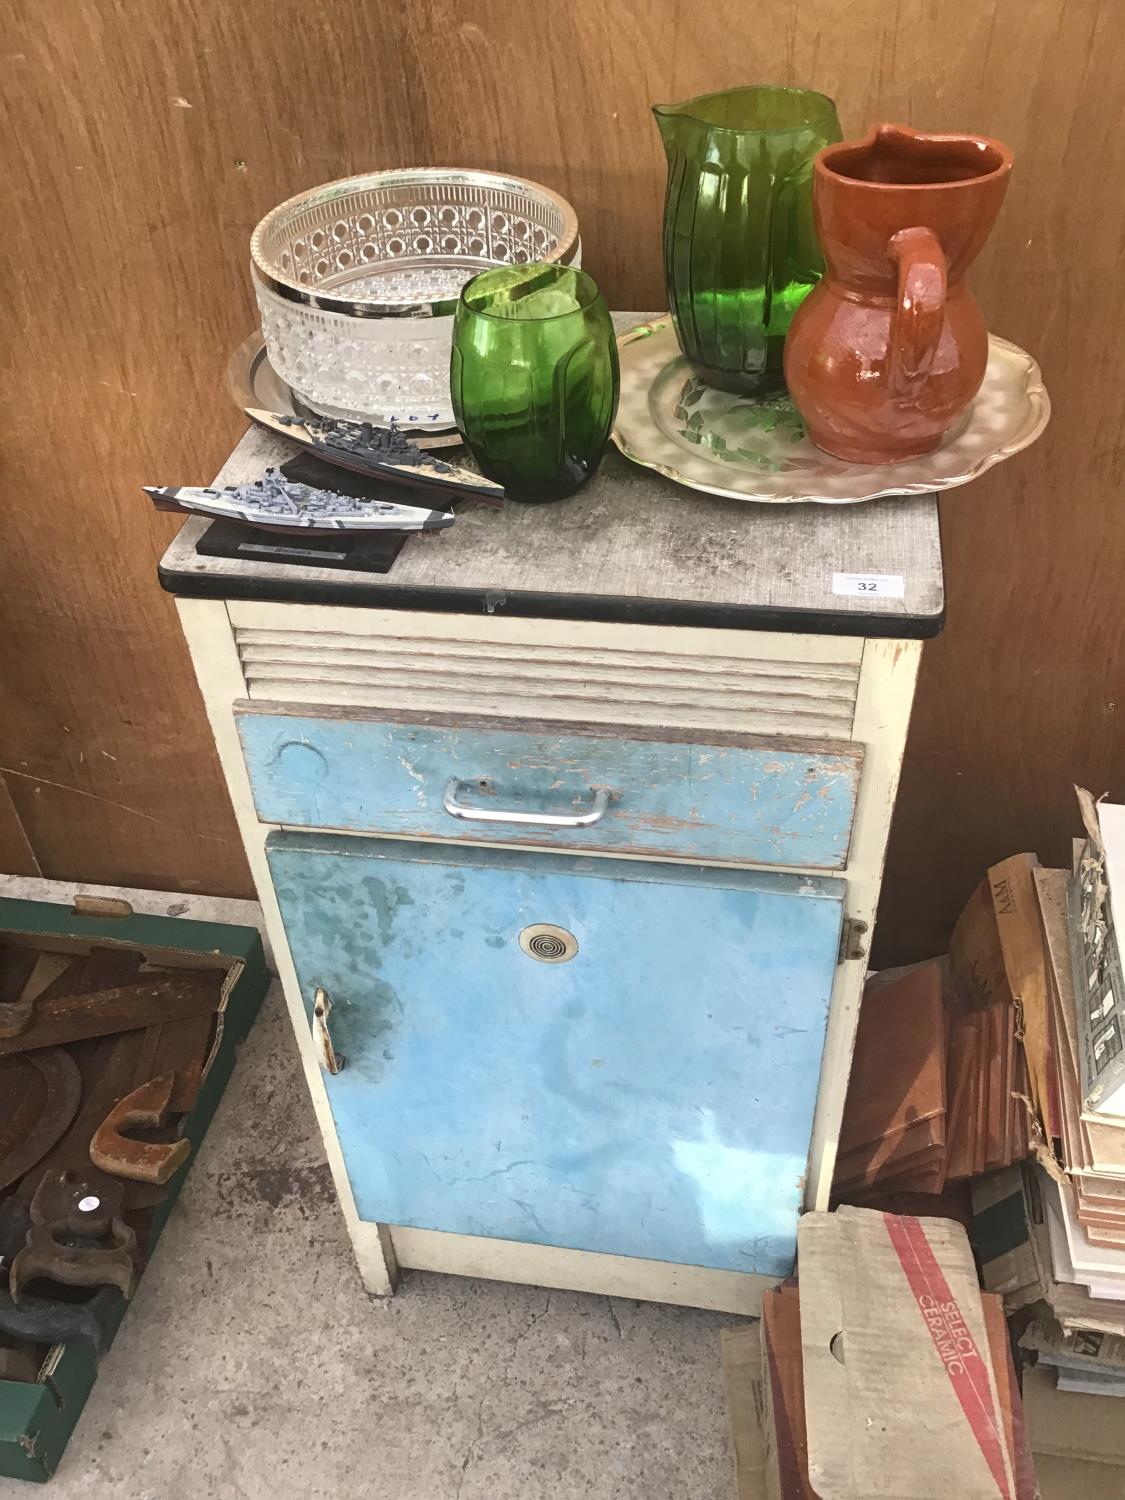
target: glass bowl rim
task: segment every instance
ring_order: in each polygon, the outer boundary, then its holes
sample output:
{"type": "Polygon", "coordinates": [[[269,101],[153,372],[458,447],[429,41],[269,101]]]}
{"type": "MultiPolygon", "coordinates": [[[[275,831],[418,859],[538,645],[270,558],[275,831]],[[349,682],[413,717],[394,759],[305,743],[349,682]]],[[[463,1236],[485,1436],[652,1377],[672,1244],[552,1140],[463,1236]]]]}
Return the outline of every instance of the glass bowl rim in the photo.
{"type": "Polygon", "coordinates": [[[456,304],[455,296],[435,300],[386,302],[374,296],[348,297],[346,283],[328,288],[303,284],[284,272],[264,250],[264,240],[277,223],[307,207],[334,201],[356,191],[428,184],[440,186],[467,186],[527,194],[551,205],[564,220],[559,241],[549,253],[550,260],[570,264],[580,250],[578,219],[574,208],[560,193],[537,181],[502,171],[461,167],[408,167],[366,172],[332,180],[307,189],[275,205],[256,223],[250,238],[251,276],[286,301],[357,318],[444,316],[452,314],[456,304]]]}

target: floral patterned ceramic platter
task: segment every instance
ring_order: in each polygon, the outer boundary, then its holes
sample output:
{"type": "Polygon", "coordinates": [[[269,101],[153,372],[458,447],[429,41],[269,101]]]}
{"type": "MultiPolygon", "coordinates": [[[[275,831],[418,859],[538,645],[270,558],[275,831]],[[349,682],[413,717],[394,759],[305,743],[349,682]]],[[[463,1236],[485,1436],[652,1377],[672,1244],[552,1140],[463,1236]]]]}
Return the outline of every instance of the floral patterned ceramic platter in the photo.
{"type": "Polygon", "coordinates": [[[989,360],[984,382],[967,415],[935,451],[919,459],[889,466],[851,464],[827,455],[808,439],[801,417],[785,393],[768,397],[742,397],[710,388],[695,376],[681,353],[668,315],[620,335],[621,397],[612,437],[625,456],[686,486],[706,492],[760,503],[854,503],[883,496],[925,493],[963,485],[1032,443],[1046,427],[1051,408],[1037,363],[1019,347],[990,334],[989,360]]]}

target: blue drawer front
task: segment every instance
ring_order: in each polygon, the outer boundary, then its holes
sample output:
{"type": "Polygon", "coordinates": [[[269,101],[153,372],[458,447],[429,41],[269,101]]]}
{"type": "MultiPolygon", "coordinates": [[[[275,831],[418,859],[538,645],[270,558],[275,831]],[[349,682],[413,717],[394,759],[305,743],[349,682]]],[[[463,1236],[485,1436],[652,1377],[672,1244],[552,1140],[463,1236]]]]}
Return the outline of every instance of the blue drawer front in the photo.
{"type": "Polygon", "coordinates": [[[257,811],[263,821],[297,827],[339,829],[492,844],[504,842],[668,857],[840,869],[846,864],[862,757],[859,746],[791,748],[729,736],[720,744],[545,730],[324,718],[241,712],[239,727],[257,811]],[[443,810],[443,792],[452,778],[466,783],[461,799],[486,809],[573,814],[590,810],[596,788],[610,789],[610,811],[593,827],[563,830],[461,821],[443,810]]]}
{"type": "Polygon", "coordinates": [[[831,983],[837,955],[843,886],[838,881],[644,863],[275,833],[266,846],[292,952],[308,1006],[318,984],[332,996],[332,1041],[348,1062],[326,1087],[360,1216],[374,1221],[781,1276],[791,1271],[831,983]],[[520,949],[519,932],[536,923],[553,923],[574,934],[580,949],[568,963],[541,963],[520,949]]]}

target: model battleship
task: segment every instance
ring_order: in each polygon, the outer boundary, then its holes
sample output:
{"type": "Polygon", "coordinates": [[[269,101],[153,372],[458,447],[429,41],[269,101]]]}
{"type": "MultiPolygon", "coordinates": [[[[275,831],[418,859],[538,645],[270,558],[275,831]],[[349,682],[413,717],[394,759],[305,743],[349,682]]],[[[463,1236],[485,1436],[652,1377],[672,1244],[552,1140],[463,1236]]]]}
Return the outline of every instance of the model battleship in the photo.
{"type": "Polygon", "coordinates": [[[318,532],[397,532],[438,530],[453,525],[455,518],[452,512],[368,499],[362,499],[288,480],[271,467],[262,478],[251,483],[226,487],[143,487],[158,509],[225,518],[263,529],[305,535],[318,532]]]}
{"type": "Polygon", "coordinates": [[[446,462],[419,447],[395,427],[379,427],[367,422],[283,415],[259,408],[245,408],[246,415],[261,427],[293,441],[322,460],[361,474],[451,491],[466,497],[502,505],[504,497],[503,487],[469,469],[446,462]]]}

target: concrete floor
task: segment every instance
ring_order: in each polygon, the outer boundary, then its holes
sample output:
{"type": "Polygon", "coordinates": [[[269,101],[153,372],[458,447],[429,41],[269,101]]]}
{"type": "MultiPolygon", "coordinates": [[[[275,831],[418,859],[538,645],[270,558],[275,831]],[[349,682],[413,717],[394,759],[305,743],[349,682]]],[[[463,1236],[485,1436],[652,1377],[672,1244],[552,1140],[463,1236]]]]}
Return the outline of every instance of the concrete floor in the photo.
{"type": "MultiPolygon", "coordinates": [[[[410,1272],[386,1305],[367,1299],[356,1274],[279,990],[273,987],[205,1143],[50,1489],[51,1500],[351,1500],[730,1500],[733,1494],[719,1356],[719,1329],[734,1317],[622,1300],[410,1272]]],[[[0,1500],[28,1499],[30,1485],[0,1479],[0,1500]]]]}

